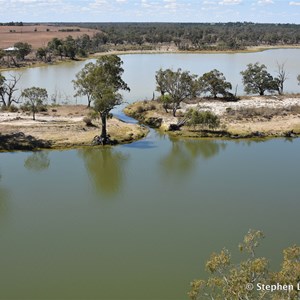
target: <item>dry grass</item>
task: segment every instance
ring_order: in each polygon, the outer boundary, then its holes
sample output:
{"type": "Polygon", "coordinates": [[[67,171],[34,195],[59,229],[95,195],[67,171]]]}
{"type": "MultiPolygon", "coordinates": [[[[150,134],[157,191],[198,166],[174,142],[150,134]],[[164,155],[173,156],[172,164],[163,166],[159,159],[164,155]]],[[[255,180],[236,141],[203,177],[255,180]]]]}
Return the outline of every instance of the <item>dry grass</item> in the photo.
{"type": "Polygon", "coordinates": [[[47,45],[49,41],[56,37],[62,39],[70,35],[74,38],[87,34],[91,36],[100,31],[93,29],[84,28],[76,27],[56,26],[50,25],[35,25],[37,26],[29,25],[25,25],[23,26],[0,26],[0,48],[6,48],[12,46],[17,42],[26,42],[32,45],[33,49],[36,49],[47,45]],[[65,29],[80,29],[80,31],[65,32],[59,31],[65,29]]]}
{"type": "MultiPolygon", "coordinates": [[[[4,112],[0,113],[0,133],[4,135],[19,132],[23,132],[26,136],[30,135],[39,140],[50,141],[52,145],[51,148],[71,148],[81,146],[89,146],[95,135],[99,135],[101,131],[101,125],[99,120],[93,120],[94,126],[86,126],[82,119],[89,114],[89,109],[82,105],[77,106],[73,105],[67,106],[49,107],[47,112],[36,114],[36,121],[32,121],[30,114],[26,113],[10,113],[4,112]]],[[[149,130],[136,124],[128,124],[114,118],[108,120],[107,129],[112,139],[120,143],[132,142],[146,135],[149,130]]]]}

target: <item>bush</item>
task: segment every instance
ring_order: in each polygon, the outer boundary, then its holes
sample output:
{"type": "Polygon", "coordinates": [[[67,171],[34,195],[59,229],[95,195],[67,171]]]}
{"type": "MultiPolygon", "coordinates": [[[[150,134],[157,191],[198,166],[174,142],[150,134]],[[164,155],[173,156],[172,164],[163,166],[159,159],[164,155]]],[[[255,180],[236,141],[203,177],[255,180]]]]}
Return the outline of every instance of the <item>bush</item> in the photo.
{"type": "Polygon", "coordinates": [[[83,121],[86,125],[87,126],[93,126],[93,124],[91,118],[87,116],[86,115],[83,119],[83,121]]]}
{"type": "Polygon", "coordinates": [[[145,110],[140,104],[138,107],[137,105],[136,111],[137,113],[141,113],[145,112],[145,110]]]}
{"type": "Polygon", "coordinates": [[[156,110],[156,106],[153,104],[151,104],[149,108],[149,110],[156,110]]]}
{"type": "Polygon", "coordinates": [[[13,105],[11,105],[8,107],[8,111],[11,112],[18,112],[18,110],[19,110],[17,106],[13,105]]]}
{"type": "Polygon", "coordinates": [[[218,116],[213,113],[209,111],[200,111],[192,109],[191,109],[186,113],[185,117],[188,118],[187,126],[192,126],[195,128],[198,126],[203,129],[209,129],[213,130],[219,128],[220,126],[220,120],[218,116]]]}

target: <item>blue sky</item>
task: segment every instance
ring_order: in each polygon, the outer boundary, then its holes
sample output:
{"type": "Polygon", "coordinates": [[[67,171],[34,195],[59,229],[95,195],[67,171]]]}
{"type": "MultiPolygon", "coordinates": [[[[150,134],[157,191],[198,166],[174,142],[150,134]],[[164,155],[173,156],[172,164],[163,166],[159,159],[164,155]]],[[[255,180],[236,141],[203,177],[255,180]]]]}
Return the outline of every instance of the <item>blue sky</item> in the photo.
{"type": "Polygon", "coordinates": [[[295,23],[300,24],[300,0],[295,1],[277,0],[72,0],[0,0],[0,22],[18,21],[31,22],[225,22],[246,21],[268,23],[295,23]]]}

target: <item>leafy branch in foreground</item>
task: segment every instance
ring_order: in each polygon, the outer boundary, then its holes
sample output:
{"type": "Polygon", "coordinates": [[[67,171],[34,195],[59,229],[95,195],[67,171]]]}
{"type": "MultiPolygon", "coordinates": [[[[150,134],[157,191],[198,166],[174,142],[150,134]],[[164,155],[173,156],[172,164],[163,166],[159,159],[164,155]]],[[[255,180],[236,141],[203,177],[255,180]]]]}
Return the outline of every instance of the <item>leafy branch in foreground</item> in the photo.
{"type": "Polygon", "coordinates": [[[275,300],[294,299],[299,299],[300,295],[297,285],[300,280],[300,247],[295,245],[284,250],[283,253],[283,263],[279,272],[271,272],[269,266],[269,261],[264,257],[256,257],[256,250],[264,236],[263,232],[256,230],[250,230],[245,236],[243,242],[239,245],[240,251],[248,253],[248,258],[238,264],[233,264],[231,258],[230,252],[225,248],[219,253],[212,253],[206,264],[206,270],[211,274],[207,280],[197,279],[191,282],[191,289],[188,294],[191,300],[203,299],[220,300],[228,299],[237,300],[246,300],[271,299],[275,300]]]}

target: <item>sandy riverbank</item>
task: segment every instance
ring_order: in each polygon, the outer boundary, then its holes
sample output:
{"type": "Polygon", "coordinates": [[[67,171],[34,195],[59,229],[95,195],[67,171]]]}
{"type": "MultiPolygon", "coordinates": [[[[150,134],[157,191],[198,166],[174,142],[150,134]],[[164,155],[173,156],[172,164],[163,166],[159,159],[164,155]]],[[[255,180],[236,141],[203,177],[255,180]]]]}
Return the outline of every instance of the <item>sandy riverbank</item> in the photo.
{"type": "Polygon", "coordinates": [[[219,116],[221,122],[221,126],[215,133],[211,132],[208,136],[245,137],[259,136],[268,137],[275,137],[286,136],[289,131],[296,135],[300,133],[300,95],[289,96],[242,97],[244,98],[236,102],[224,102],[219,100],[205,99],[200,99],[191,103],[182,103],[177,113],[177,117],[173,117],[171,113],[167,113],[162,109],[161,104],[156,101],[147,101],[138,102],[128,106],[125,110],[125,114],[138,118],[141,122],[171,133],[178,136],[189,137],[198,137],[207,136],[207,131],[197,130],[184,126],[178,131],[170,132],[169,130],[170,124],[177,124],[179,120],[183,117],[186,111],[191,108],[203,111],[210,111],[219,116]]]}
{"type": "MultiPolygon", "coordinates": [[[[88,126],[83,122],[83,118],[88,114],[89,110],[83,105],[68,105],[64,106],[49,107],[47,112],[36,114],[36,121],[32,121],[32,117],[29,113],[19,112],[14,113],[6,112],[0,112],[0,151],[15,150],[32,150],[38,148],[49,148],[53,149],[68,148],[73,148],[91,145],[91,141],[95,136],[100,134],[101,126],[99,119],[93,121],[94,126],[88,126]]],[[[107,130],[112,139],[117,143],[129,143],[143,137],[147,134],[148,130],[141,126],[134,124],[127,124],[115,118],[108,120],[107,130]]]]}

